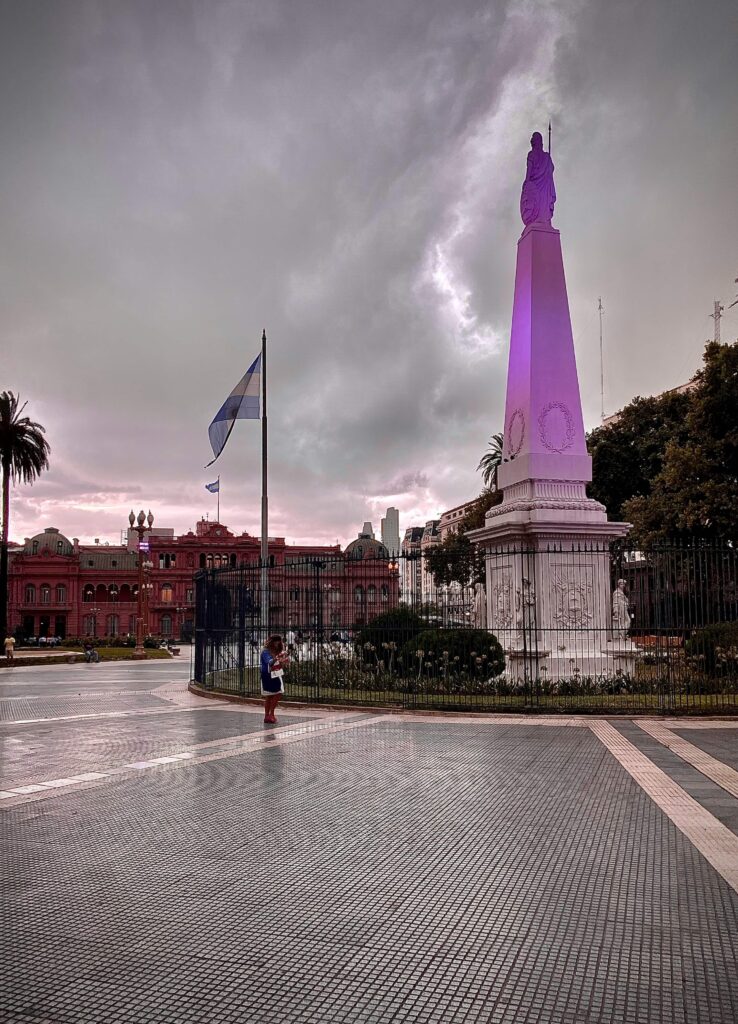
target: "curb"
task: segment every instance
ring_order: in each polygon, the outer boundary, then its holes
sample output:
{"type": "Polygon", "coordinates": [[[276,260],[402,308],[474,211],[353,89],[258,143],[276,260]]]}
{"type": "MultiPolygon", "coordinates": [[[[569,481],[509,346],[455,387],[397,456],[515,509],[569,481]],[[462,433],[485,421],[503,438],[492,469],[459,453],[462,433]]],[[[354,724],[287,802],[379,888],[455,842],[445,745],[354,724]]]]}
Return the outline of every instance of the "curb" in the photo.
{"type": "MultiPolygon", "coordinates": [[[[678,712],[675,708],[661,712],[654,710],[614,712],[578,712],[557,708],[496,708],[485,711],[415,709],[389,705],[332,704],[292,700],[288,698],[283,701],[283,707],[332,712],[356,711],[364,713],[404,715],[435,717],[486,718],[492,715],[514,715],[533,718],[539,717],[580,719],[584,721],[617,719],[621,720],[645,718],[675,718],[724,721],[735,721],[736,713],[719,714],[678,712]]],[[[221,691],[207,690],[192,680],[188,683],[188,692],[200,697],[260,707],[264,699],[260,697],[253,697],[221,691]]]]}

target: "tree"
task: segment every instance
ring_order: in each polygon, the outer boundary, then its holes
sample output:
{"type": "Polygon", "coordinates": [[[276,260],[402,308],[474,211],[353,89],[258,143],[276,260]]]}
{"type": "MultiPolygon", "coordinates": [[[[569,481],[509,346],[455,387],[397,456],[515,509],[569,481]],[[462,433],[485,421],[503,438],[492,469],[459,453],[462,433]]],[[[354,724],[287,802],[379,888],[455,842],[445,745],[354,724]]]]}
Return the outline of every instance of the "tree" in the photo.
{"type": "Polygon", "coordinates": [[[625,502],[637,496],[647,497],[662,468],[667,445],[671,442],[683,443],[686,438],[686,415],[691,401],[688,393],[668,392],[661,396],[650,398],[637,397],[622,410],[616,423],[594,429],[587,438],[588,449],[592,457],[593,480],[588,489],[589,496],[603,503],[611,520],[622,520],[625,514],[623,508],[625,502]]]}
{"type": "Polygon", "coordinates": [[[18,396],[8,390],[0,393],[0,464],[2,471],[2,533],[0,545],[0,638],[7,636],[8,570],[8,552],[10,485],[19,483],[32,484],[42,471],[48,468],[49,445],[44,436],[45,430],[41,425],[22,415],[26,404],[20,405],[18,396]]]}
{"type": "Polygon", "coordinates": [[[502,492],[489,489],[482,492],[471,507],[459,522],[457,531],[448,535],[442,542],[431,549],[427,556],[427,567],[432,575],[436,586],[448,585],[455,582],[464,585],[477,582],[484,582],[485,574],[484,557],[478,546],[472,543],[464,534],[471,530],[481,528],[484,524],[487,511],[492,507],[502,501],[502,492]]]}
{"type": "Polygon", "coordinates": [[[494,433],[490,439],[487,449],[480,460],[477,469],[482,471],[482,476],[485,487],[497,491],[497,479],[498,469],[502,459],[503,441],[503,433],[494,433]]]}
{"type": "Polygon", "coordinates": [[[666,443],[661,469],[653,481],[649,495],[635,497],[625,503],[623,513],[633,524],[633,535],[643,546],[675,538],[707,538],[738,542],[738,398],[738,343],[726,344],[711,342],[706,345],[703,367],[695,377],[696,387],[689,394],[684,426],[666,443]]]}

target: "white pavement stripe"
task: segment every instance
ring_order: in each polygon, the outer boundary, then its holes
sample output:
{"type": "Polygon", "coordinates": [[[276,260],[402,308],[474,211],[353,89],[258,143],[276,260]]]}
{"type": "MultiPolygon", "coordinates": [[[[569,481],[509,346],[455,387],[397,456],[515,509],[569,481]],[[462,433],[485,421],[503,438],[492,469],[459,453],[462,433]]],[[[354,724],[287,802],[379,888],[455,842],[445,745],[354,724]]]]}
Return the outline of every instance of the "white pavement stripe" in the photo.
{"type": "Polygon", "coordinates": [[[0,727],[8,727],[31,724],[48,723],[89,719],[119,718],[149,715],[167,714],[196,711],[225,710],[232,709],[232,705],[227,702],[221,702],[213,701],[211,705],[195,707],[185,707],[181,706],[149,709],[109,712],[92,713],[62,716],[0,722],[0,727]]]}
{"type": "Polygon", "coordinates": [[[608,722],[598,721],[590,724],[590,728],[628,773],[734,890],[738,893],[738,837],[688,794],[608,722]]]}
{"type": "Polygon", "coordinates": [[[208,762],[247,753],[255,749],[294,742],[386,720],[384,716],[359,720],[345,721],[346,717],[356,719],[357,715],[353,713],[313,722],[281,727],[267,732],[243,734],[198,744],[189,750],[142,761],[129,763],[119,767],[85,773],[65,778],[24,785],[0,792],[0,801],[13,801],[3,806],[13,806],[39,798],[39,794],[48,797],[63,790],[111,777],[132,776],[143,770],[154,769],[164,765],[177,767],[208,762]],[[199,753],[195,751],[230,744],[227,749],[199,753]]]}
{"type": "Polygon", "coordinates": [[[738,799],[738,772],[731,767],[720,761],[687,740],[671,732],[658,722],[648,721],[638,721],[639,727],[672,751],[683,760],[689,763],[699,771],[733,796],[738,799]]]}

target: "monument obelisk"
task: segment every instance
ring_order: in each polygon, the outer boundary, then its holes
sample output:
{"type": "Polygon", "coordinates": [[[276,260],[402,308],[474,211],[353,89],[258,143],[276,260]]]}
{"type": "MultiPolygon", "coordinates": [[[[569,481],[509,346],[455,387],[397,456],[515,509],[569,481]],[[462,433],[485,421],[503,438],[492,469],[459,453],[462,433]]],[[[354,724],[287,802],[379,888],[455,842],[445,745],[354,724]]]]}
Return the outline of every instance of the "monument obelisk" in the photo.
{"type": "Polygon", "coordinates": [[[633,667],[629,643],[614,651],[610,607],[609,542],[626,534],[629,524],[609,522],[604,506],[586,496],[586,485],[591,479],[591,458],[587,451],[559,231],[551,225],[556,198],[553,163],[538,132],[533,133],[519,208],[524,226],[518,245],[507,382],[502,461],[497,476],[504,500],[487,513],[485,526],[468,534],[486,553],[487,622],[508,651],[508,674],[560,679],[572,674],[601,675],[633,667]]]}

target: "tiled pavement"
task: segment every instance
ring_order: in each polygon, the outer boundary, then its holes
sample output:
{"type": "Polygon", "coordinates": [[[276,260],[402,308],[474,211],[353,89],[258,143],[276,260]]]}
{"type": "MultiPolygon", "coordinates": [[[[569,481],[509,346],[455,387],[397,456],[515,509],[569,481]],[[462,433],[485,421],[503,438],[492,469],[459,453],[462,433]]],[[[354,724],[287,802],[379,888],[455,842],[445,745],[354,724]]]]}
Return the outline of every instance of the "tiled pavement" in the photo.
{"type": "MultiPolygon", "coordinates": [[[[504,719],[450,720],[435,718],[295,712],[265,737],[257,712],[218,704],[196,711],[197,701],[174,689],[148,693],[160,713],[133,707],[121,718],[74,718],[78,708],[110,699],[69,695],[57,723],[0,726],[10,782],[113,769],[103,777],[7,798],[0,803],[4,845],[3,926],[7,955],[0,960],[0,1022],[248,1022],[312,1024],[347,1022],[563,1022],[732,1022],[738,1019],[738,899],[730,863],[716,866],[674,822],[688,808],[727,852],[738,847],[735,797],[636,724],[504,719]],[[152,763],[174,753],[191,757],[152,763]]],[[[738,729],[689,728],[681,721],[676,732],[720,761],[738,745],[738,729]]],[[[163,667],[131,668],[140,699],[166,679],[163,667]]],[[[42,678],[34,694],[45,701],[53,685],[42,678]]]]}

